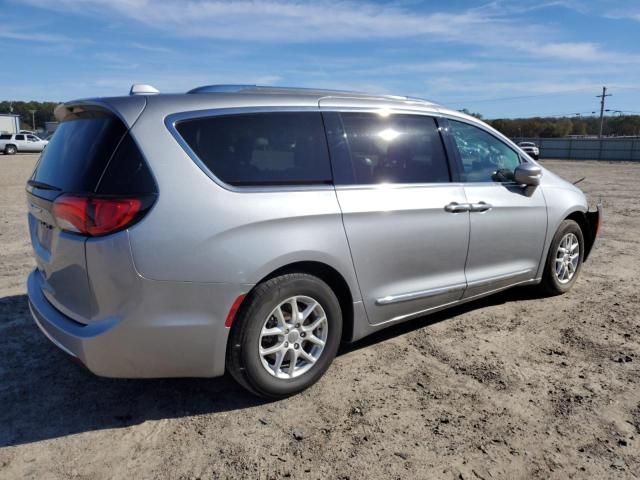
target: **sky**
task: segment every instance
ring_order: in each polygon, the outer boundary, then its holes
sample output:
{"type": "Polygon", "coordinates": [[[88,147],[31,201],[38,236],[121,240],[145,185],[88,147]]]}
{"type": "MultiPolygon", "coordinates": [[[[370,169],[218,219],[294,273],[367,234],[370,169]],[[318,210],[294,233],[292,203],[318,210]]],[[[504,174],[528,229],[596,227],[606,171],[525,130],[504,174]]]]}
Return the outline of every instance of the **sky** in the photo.
{"type": "Polygon", "coordinates": [[[0,0],[0,43],[4,55],[0,69],[0,100],[64,101],[78,98],[126,95],[132,83],[150,83],[163,92],[183,92],[200,85],[227,83],[330,88],[421,97],[458,109],[466,108],[489,118],[590,114],[600,109],[597,96],[605,85],[613,96],[607,98],[607,109],[640,113],[640,0],[503,0],[476,2],[463,0],[433,1],[316,0],[308,2],[285,0],[225,1],[203,0],[0,0]]]}

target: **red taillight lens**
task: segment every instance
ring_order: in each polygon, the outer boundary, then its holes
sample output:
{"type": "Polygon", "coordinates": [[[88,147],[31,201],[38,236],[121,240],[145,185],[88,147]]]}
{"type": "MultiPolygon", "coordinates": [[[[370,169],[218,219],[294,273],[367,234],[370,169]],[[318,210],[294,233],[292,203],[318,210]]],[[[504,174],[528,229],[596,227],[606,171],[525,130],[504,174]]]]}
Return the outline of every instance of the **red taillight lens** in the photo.
{"type": "Polygon", "coordinates": [[[141,200],[137,198],[99,198],[67,195],[63,195],[54,201],[53,212],[57,224],[61,229],[90,236],[104,235],[124,228],[132,222],[141,210],[142,204],[141,200]]]}

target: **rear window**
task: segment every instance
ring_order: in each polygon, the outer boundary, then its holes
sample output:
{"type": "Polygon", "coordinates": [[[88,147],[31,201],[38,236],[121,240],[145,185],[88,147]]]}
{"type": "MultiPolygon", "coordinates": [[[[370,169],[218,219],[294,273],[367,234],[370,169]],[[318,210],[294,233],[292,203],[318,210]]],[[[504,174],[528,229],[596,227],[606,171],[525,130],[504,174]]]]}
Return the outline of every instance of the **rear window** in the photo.
{"type": "Polygon", "coordinates": [[[55,134],[43,152],[32,179],[59,188],[63,191],[76,193],[93,192],[108,162],[127,130],[125,125],[116,117],[110,114],[99,112],[84,112],[60,123],[55,134]]]}
{"type": "Polygon", "coordinates": [[[320,113],[310,112],[273,112],[265,113],[209,117],[183,121],[177,124],[176,129],[196,155],[212,173],[222,181],[234,186],[317,184],[330,184],[332,180],[330,164],[322,120],[320,113]]]}

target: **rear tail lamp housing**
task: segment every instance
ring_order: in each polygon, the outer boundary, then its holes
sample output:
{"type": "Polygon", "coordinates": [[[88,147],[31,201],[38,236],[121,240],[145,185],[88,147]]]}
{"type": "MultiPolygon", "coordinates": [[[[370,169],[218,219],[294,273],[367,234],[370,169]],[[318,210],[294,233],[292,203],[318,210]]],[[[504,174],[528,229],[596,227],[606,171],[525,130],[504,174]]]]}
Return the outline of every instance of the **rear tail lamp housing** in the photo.
{"type": "Polygon", "coordinates": [[[139,220],[147,212],[154,202],[154,198],[148,196],[138,197],[103,197],[75,195],[63,194],[53,202],[53,213],[57,225],[60,229],[85,236],[104,236],[128,228],[139,220]]]}

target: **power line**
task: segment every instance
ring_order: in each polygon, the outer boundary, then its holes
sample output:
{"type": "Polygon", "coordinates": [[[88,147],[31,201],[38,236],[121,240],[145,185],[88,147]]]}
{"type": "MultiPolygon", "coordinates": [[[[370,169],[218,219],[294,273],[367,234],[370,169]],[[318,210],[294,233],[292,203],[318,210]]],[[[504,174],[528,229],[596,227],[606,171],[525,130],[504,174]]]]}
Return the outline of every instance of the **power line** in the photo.
{"type": "Polygon", "coordinates": [[[584,87],[584,88],[551,92],[540,94],[519,96],[503,97],[492,98],[475,100],[444,100],[441,102],[453,105],[458,105],[480,103],[486,103],[503,101],[514,100],[537,98],[543,97],[565,95],[565,94],[582,92],[591,89],[591,87],[584,87]]]}

